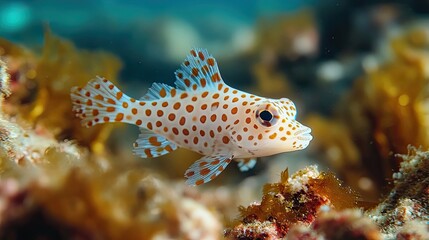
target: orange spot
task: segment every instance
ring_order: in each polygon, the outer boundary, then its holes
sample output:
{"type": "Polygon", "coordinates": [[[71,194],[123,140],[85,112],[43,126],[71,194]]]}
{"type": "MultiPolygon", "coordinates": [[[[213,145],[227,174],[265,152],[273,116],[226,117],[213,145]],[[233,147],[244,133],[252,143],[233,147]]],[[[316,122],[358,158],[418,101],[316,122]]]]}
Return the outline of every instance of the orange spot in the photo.
{"type": "Polygon", "coordinates": [[[216,137],[215,136],[215,134],[213,130],[209,130],[211,131],[209,133],[212,138],[216,137]]]}
{"type": "Polygon", "coordinates": [[[226,87],[223,92],[226,93],[230,90],[228,89],[230,88],[226,87]]]}
{"type": "Polygon", "coordinates": [[[246,114],[250,113],[251,109],[247,109],[245,112],[246,114]]]}
{"type": "Polygon", "coordinates": [[[136,115],[138,112],[139,111],[135,108],[133,108],[131,112],[132,112],[132,114],[136,115]]]}
{"type": "Polygon", "coordinates": [[[237,102],[238,100],[237,96],[236,98],[235,96],[232,101],[233,102],[237,102]]]}
{"type": "Polygon", "coordinates": [[[248,130],[247,126],[246,128],[245,126],[243,129],[244,132],[247,132],[248,130]]]}
{"type": "Polygon", "coordinates": [[[110,118],[108,117],[103,117],[103,121],[105,122],[109,122],[110,118]]]}
{"type": "Polygon", "coordinates": [[[228,115],[224,114],[222,116],[222,121],[225,122],[227,121],[227,116],[228,115]]]}
{"type": "Polygon", "coordinates": [[[260,141],[263,137],[263,135],[261,134],[260,135],[259,133],[258,138],[260,141]]]}
{"type": "Polygon", "coordinates": [[[245,106],[249,103],[246,101],[245,101],[241,104],[244,106],[245,106]]]}
{"type": "Polygon", "coordinates": [[[206,91],[202,93],[202,96],[203,98],[207,97],[207,96],[209,92],[207,91],[206,91]]]}
{"type": "Polygon", "coordinates": [[[201,130],[200,129],[200,134],[203,138],[205,135],[205,131],[201,130]]]}
{"type": "Polygon", "coordinates": [[[195,51],[196,50],[191,50],[190,53],[195,57],[197,57],[197,55],[195,51]]]}
{"type": "Polygon", "coordinates": [[[183,74],[180,72],[178,72],[177,75],[178,78],[182,79],[183,78],[183,74]]]}
{"type": "Polygon", "coordinates": [[[163,131],[164,129],[164,132],[166,132],[168,131],[168,127],[164,127],[163,131]]]}
{"type": "Polygon", "coordinates": [[[195,173],[194,171],[190,171],[186,173],[186,175],[188,178],[193,176],[195,173]]]}
{"type": "Polygon", "coordinates": [[[220,81],[220,77],[218,73],[214,73],[211,78],[212,81],[215,82],[220,81]]]}
{"type": "Polygon", "coordinates": [[[205,74],[209,72],[209,67],[206,65],[204,65],[201,69],[204,75],[205,74]]]}
{"type": "Polygon", "coordinates": [[[285,137],[281,137],[280,140],[285,141],[288,139],[285,137]]]}
{"type": "Polygon", "coordinates": [[[235,122],[234,120],[234,125],[237,125],[239,123],[239,119],[238,118],[235,122]]]}
{"type": "Polygon", "coordinates": [[[196,144],[198,144],[198,137],[194,137],[193,139],[193,143],[196,144]]]}
{"type": "Polygon", "coordinates": [[[153,128],[152,123],[149,122],[147,125],[147,129],[152,130],[153,128]]]}
{"type": "Polygon", "coordinates": [[[194,131],[198,130],[197,129],[197,128],[194,124],[192,127],[193,132],[194,131]]]}
{"type": "Polygon", "coordinates": [[[174,109],[177,110],[179,109],[181,105],[180,102],[176,102],[173,106],[174,109]]]}
{"type": "Polygon", "coordinates": [[[154,156],[152,154],[150,150],[150,148],[149,150],[148,148],[144,150],[145,153],[149,158],[154,156]]]}
{"type": "Polygon", "coordinates": [[[122,121],[124,117],[124,114],[122,113],[118,113],[116,116],[115,121],[122,121]]]}
{"type": "Polygon", "coordinates": [[[214,110],[216,110],[218,108],[219,104],[219,102],[215,102],[211,105],[211,109],[214,110]]]}
{"type": "Polygon", "coordinates": [[[206,116],[204,115],[203,114],[200,118],[201,123],[205,123],[206,121],[206,116]]]}
{"type": "Polygon", "coordinates": [[[207,104],[203,104],[201,107],[202,110],[206,110],[207,108],[207,104]]]}
{"type": "Polygon", "coordinates": [[[173,150],[170,145],[167,145],[165,148],[166,151],[170,152],[174,151],[173,150]]]}
{"type": "Polygon", "coordinates": [[[205,168],[200,171],[200,175],[204,176],[209,174],[210,172],[211,171],[207,168],[205,168]]]}
{"type": "Polygon", "coordinates": [[[195,108],[191,105],[187,105],[186,108],[187,112],[189,112],[189,113],[193,111],[194,109],[195,108]]]}
{"type": "Polygon", "coordinates": [[[145,110],[146,117],[147,115],[149,117],[150,116],[152,111],[149,109],[145,110]]]}
{"type": "Polygon", "coordinates": [[[140,100],[139,105],[142,106],[146,105],[146,102],[141,101],[140,100]]]}
{"type": "Polygon", "coordinates": [[[223,84],[219,84],[218,87],[219,92],[223,87],[223,84]]]}
{"type": "Polygon", "coordinates": [[[161,146],[161,144],[162,143],[158,142],[157,137],[153,136],[151,138],[150,136],[148,140],[149,142],[152,146],[161,146]]]}
{"type": "Polygon", "coordinates": [[[215,60],[213,58],[209,58],[208,57],[207,62],[210,66],[214,66],[215,64],[215,60]]]}
{"type": "Polygon", "coordinates": [[[219,94],[217,93],[216,93],[211,97],[214,99],[218,99],[219,98],[219,94]]]}
{"type": "Polygon", "coordinates": [[[215,160],[210,163],[210,164],[214,166],[215,165],[219,164],[220,162],[220,160],[218,159],[215,160]]]}
{"type": "Polygon", "coordinates": [[[233,107],[235,108],[231,109],[231,113],[234,114],[236,114],[238,112],[238,108],[237,107],[233,107]]]}
{"type": "Polygon", "coordinates": [[[177,116],[173,113],[171,113],[168,115],[168,119],[171,121],[174,121],[176,117],[177,116]]]}
{"type": "Polygon", "coordinates": [[[108,82],[108,80],[104,78],[103,77],[103,82],[106,83],[108,82]]]}
{"type": "Polygon", "coordinates": [[[216,121],[217,117],[216,113],[215,115],[214,113],[213,116],[212,114],[210,118],[212,122],[216,121]]]}
{"type": "Polygon", "coordinates": [[[135,124],[139,126],[142,124],[142,120],[138,119],[135,124]]]}
{"type": "Polygon", "coordinates": [[[251,118],[249,117],[247,119],[246,117],[246,122],[248,125],[251,121],[251,118]]]}
{"type": "Polygon", "coordinates": [[[200,58],[203,62],[205,59],[204,54],[202,52],[198,52],[199,59],[200,58]]]}
{"type": "Polygon", "coordinates": [[[93,87],[95,87],[95,89],[100,89],[100,84],[97,84],[93,87]]]}
{"type": "Polygon", "coordinates": [[[197,102],[197,97],[195,95],[194,98],[193,96],[191,100],[195,102],[196,100],[197,102]]]}
{"type": "Polygon", "coordinates": [[[162,122],[160,121],[158,121],[155,123],[158,128],[162,126],[162,122]]]}
{"type": "Polygon", "coordinates": [[[222,127],[220,126],[219,127],[218,125],[217,130],[219,133],[222,131],[222,127]]]}
{"type": "Polygon", "coordinates": [[[188,94],[186,93],[182,93],[180,97],[182,99],[186,98],[187,96],[188,98],[188,94]]]}
{"type": "Polygon", "coordinates": [[[223,165],[222,167],[221,165],[218,169],[218,171],[223,171],[224,169],[223,165]]]}
{"type": "Polygon", "coordinates": [[[90,92],[86,92],[85,95],[86,97],[90,97],[91,96],[90,92]]]}
{"type": "Polygon", "coordinates": [[[92,106],[92,100],[90,99],[88,99],[86,103],[88,107],[89,106],[92,106]]]}
{"type": "Polygon", "coordinates": [[[122,104],[123,108],[127,108],[128,107],[128,103],[127,102],[123,102],[122,104]]]}
{"type": "Polygon", "coordinates": [[[287,135],[291,135],[291,132],[289,131],[286,132],[287,135]]]}
{"type": "Polygon", "coordinates": [[[109,104],[113,104],[113,105],[117,103],[113,100],[114,99],[108,98],[107,101],[109,104]]]}
{"type": "Polygon", "coordinates": [[[117,100],[120,100],[122,98],[123,94],[122,92],[117,92],[116,96],[117,100]]]}
{"type": "Polygon", "coordinates": [[[224,97],[224,99],[225,101],[229,99],[229,95],[228,95],[224,97]]]}
{"type": "Polygon", "coordinates": [[[195,90],[197,89],[197,84],[193,84],[192,89],[195,90]]]}
{"type": "Polygon", "coordinates": [[[170,90],[170,93],[171,97],[175,97],[177,90],[176,92],[176,88],[175,90],[174,88],[170,90]]]}
{"type": "Polygon", "coordinates": [[[97,116],[99,113],[100,112],[96,109],[93,109],[92,114],[93,116],[97,116]]]}
{"type": "Polygon", "coordinates": [[[204,182],[204,180],[202,179],[200,179],[195,182],[195,183],[197,186],[203,184],[204,182]]]}
{"type": "Polygon", "coordinates": [[[192,72],[193,76],[198,76],[199,74],[199,70],[196,68],[192,68],[192,72]]]}
{"type": "Polygon", "coordinates": [[[228,144],[230,140],[229,137],[225,136],[222,138],[222,140],[224,144],[228,144]]]}
{"type": "Polygon", "coordinates": [[[275,138],[277,135],[277,133],[274,133],[268,137],[271,139],[275,139],[275,138]]]}
{"type": "Polygon", "coordinates": [[[248,140],[253,140],[254,138],[254,136],[250,135],[248,138],[248,140]]]}
{"type": "Polygon", "coordinates": [[[132,117],[130,115],[126,115],[126,117],[125,118],[130,121],[132,120],[132,117]]]}
{"type": "MultiPolygon", "coordinates": [[[[96,95],[94,98],[94,99],[102,101],[104,100],[104,97],[101,95],[96,95]]],[[[89,97],[89,96],[88,95],[88,97],[89,97]]]]}
{"type": "Polygon", "coordinates": [[[90,120],[87,124],[87,126],[91,127],[93,124],[90,120]]]}
{"type": "Polygon", "coordinates": [[[158,103],[154,101],[150,104],[153,106],[156,106],[157,104],[158,103]]]}
{"type": "Polygon", "coordinates": [[[178,129],[175,127],[173,127],[172,130],[175,135],[178,135],[179,133],[178,129]]]}
{"type": "Polygon", "coordinates": [[[184,81],[183,81],[187,87],[190,87],[191,83],[189,79],[184,79],[184,81]]]}
{"type": "Polygon", "coordinates": [[[186,118],[185,117],[181,117],[181,118],[179,122],[179,123],[182,127],[185,123],[186,121],[186,118]]]}
{"type": "Polygon", "coordinates": [[[233,90],[232,92],[233,94],[237,94],[239,92],[237,90],[233,90]]]}
{"type": "Polygon", "coordinates": [[[187,129],[183,129],[182,132],[185,136],[188,136],[189,134],[189,130],[187,129]]]}
{"type": "Polygon", "coordinates": [[[162,110],[158,110],[157,112],[157,116],[160,117],[162,117],[164,113],[162,110]]]}
{"type": "Polygon", "coordinates": [[[115,111],[115,107],[112,107],[110,106],[106,108],[106,111],[109,112],[114,112],[115,111]]]}
{"type": "Polygon", "coordinates": [[[162,107],[167,107],[168,106],[168,102],[163,102],[162,105],[162,107]]]}

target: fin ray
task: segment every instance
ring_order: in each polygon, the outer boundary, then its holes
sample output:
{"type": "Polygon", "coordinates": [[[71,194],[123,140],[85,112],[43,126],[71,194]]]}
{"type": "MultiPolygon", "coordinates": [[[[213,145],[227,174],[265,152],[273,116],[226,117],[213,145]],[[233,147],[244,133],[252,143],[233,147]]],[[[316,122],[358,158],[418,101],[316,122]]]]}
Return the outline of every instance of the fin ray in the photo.
{"type": "Polygon", "coordinates": [[[149,100],[155,100],[164,98],[169,97],[174,97],[173,94],[174,96],[177,92],[177,90],[171,86],[161,83],[153,83],[151,87],[149,88],[147,92],[140,100],[148,101],[149,100]]]}

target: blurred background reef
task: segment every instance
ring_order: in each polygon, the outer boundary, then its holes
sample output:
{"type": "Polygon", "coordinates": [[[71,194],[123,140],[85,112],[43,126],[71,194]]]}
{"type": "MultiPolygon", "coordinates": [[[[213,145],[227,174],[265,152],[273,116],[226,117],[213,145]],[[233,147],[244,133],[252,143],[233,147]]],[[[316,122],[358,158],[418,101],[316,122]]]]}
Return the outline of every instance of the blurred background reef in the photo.
{"type": "Polygon", "coordinates": [[[429,127],[429,1],[335,1],[331,0],[249,1],[245,4],[236,1],[153,1],[149,0],[45,1],[0,1],[0,239],[318,239],[429,239],[429,127]],[[288,97],[296,103],[298,111],[297,119],[312,128],[314,139],[306,150],[259,159],[255,169],[242,173],[233,165],[213,181],[198,188],[185,187],[183,173],[200,155],[181,149],[158,159],[140,159],[132,155],[132,144],[139,133],[137,127],[118,124],[99,125],[84,129],[72,112],[69,94],[72,86],[82,86],[97,75],[105,77],[134,97],[141,97],[153,82],[173,83],[175,70],[192,47],[206,47],[217,59],[223,78],[231,86],[270,98],[288,97]]]}

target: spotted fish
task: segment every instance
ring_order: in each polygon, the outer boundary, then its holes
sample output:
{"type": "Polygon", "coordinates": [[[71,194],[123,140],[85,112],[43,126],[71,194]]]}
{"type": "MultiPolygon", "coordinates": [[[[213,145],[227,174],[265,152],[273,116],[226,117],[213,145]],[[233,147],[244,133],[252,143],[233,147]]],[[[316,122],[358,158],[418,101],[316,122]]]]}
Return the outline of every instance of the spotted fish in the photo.
{"type": "Polygon", "coordinates": [[[261,97],[232,88],[225,83],[220,74],[215,58],[203,49],[192,49],[179,69],[175,73],[176,78],[175,87],[160,83],[154,83],[145,96],[137,100],[126,95],[105,78],[99,77],[89,82],[84,88],[74,87],[71,91],[73,110],[81,119],[84,126],[90,127],[96,124],[111,122],[122,122],[136,125],[141,129],[141,133],[134,144],[134,153],[144,158],[150,158],[162,156],[175,150],[180,146],[205,155],[189,167],[185,173],[189,185],[199,185],[210,181],[218,176],[233,159],[237,159],[240,170],[245,171],[251,168],[255,165],[257,157],[267,156],[279,153],[298,150],[306,148],[312,138],[310,129],[295,120],[296,114],[296,108],[293,102],[287,98],[277,99],[272,99],[261,97]]]}

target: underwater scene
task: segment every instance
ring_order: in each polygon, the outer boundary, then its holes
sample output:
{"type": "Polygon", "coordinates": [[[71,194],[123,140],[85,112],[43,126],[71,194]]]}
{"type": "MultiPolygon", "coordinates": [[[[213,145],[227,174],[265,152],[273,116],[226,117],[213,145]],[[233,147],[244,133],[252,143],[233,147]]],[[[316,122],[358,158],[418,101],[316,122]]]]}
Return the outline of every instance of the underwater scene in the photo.
{"type": "Polygon", "coordinates": [[[44,0],[1,0],[0,9],[0,240],[44,239],[114,240],[119,239],[233,239],[248,240],[411,239],[420,240],[429,239],[429,1],[327,0],[172,1],[162,0],[44,0]]]}

